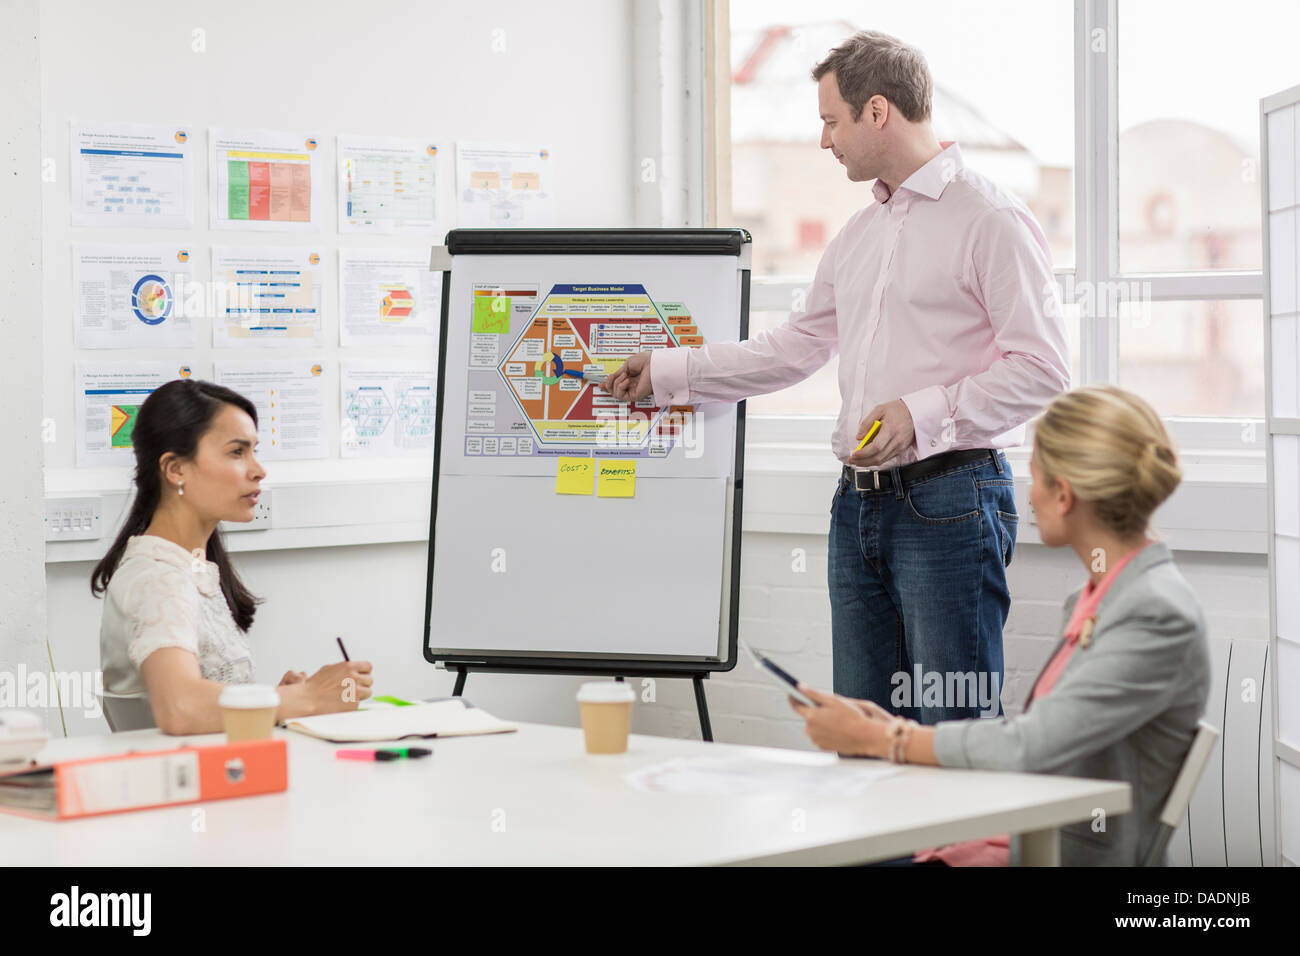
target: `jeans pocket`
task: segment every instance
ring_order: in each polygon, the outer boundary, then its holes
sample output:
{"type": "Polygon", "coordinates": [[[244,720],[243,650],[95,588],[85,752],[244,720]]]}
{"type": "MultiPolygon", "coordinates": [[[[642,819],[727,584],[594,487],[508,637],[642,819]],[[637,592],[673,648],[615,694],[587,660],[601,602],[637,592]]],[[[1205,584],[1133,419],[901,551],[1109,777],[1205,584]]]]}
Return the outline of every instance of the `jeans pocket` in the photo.
{"type": "Polygon", "coordinates": [[[950,524],[969,520],[980,515],[980,497],[973,475],[970,470],[914,483],[906,492],[905,500],[910,513],[920,521],[931,524],[950,524]]]}
{"type": "Polygon", "coordinates": [[[998,520],[1001,549],[1004,567],[1009,566],[1013,557],[1018,528],[1018,515],[1005,512],[999,509],[996,514],[998,520]]]}

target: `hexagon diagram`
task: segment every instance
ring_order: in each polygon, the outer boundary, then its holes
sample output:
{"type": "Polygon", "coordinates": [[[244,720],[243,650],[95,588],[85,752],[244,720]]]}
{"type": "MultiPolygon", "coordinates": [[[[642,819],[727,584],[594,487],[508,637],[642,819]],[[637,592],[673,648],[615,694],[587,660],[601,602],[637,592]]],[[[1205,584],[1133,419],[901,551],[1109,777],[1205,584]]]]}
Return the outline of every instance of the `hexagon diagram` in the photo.
{"type": "Polygon", "coordinates": [[[356,436],[360,438],[375,438],[383,434],[393,414],[393,409],[382,388],[378,386],[360,386],[354,390],[350,390],[345,397],[344,415],[353,422],[356,436]]]}
{"type": "Polygon", "coordinates": [[[594,372],[610,374],[638,351],[703,345],[703,339],[683,302],[655,303],[642,285],[554,285],[509,348],[497,368],[542,445],[636,448],[649,442],[653,451],[666,454],[694,410],[692,406],[657,407],[650,398],[633,406],[618,402],[583,376],[594,372]]]}

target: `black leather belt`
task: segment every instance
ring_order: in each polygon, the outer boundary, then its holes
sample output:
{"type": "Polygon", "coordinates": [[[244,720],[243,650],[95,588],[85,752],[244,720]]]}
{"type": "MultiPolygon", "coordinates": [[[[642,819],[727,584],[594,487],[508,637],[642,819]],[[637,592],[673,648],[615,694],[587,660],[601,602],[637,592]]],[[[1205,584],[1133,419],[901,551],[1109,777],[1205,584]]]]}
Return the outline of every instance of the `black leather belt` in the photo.
{"type": "Polygon", "coordinates": [[[910,483],[937,473],[987,458],[996,462],[998,451],[991,449],[970,449],[942,453],[902,467],[898,469],[876,470],[857,470],[848,465],[844,465],[844,474],[850,485],[860,491],[893,491],[896,473],[904,487],[910,483]]]}

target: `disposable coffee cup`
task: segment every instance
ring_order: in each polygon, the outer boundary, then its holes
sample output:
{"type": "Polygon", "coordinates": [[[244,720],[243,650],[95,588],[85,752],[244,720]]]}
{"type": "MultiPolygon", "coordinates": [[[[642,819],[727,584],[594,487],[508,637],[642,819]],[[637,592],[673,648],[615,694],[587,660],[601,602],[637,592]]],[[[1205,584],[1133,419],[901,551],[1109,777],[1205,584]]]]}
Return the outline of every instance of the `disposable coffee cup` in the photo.
{"type": "Polygon", "coordinates": [[[632,706],[635,695],[632,689],[623,682],[602,681],[583,683],[577,694],[585,740],[586,750],[589,754],[613,754],[626,752],[631,718],[632,706]]]}
{"type": "Polygon", "coordinates": [[[279,694],[274,688],[266,685],[251,684],[233,685],[225,686],[219,698],[219,705],[222,711],[225,730],[228,742],[270,739],[275,721],[275,713],[280,703],[279,694]]]}

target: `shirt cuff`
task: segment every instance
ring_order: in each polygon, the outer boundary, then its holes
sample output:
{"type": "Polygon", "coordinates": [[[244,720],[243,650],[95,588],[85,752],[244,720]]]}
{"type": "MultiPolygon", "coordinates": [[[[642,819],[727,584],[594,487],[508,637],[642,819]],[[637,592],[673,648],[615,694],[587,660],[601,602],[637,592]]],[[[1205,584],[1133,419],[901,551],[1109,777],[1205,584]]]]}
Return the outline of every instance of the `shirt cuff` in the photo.
{"type": "Polygon", "coordinates": [[[688,369],[688,359],[691,348],[680,347],[652,350],[649,367],[654,401],[658,407],[689,404],[688,369]]]}
{"type": "Polygon", "coordinates": [[[935,725],[932,742],[937,762],[942,766],[950,767],[969,768],[970,764],[965,753],[964,737],[970,721],[944,721],[935,725]]]}
{"type": "Polygon", "coordinates": [[[903,396],[901,400],[905,403],[912,418],[915,434],[915,449],[918,460],[946,451],[956,443],[955,426],[949,409],[946,394],[942,387],[935,385],[903,396]]]}

